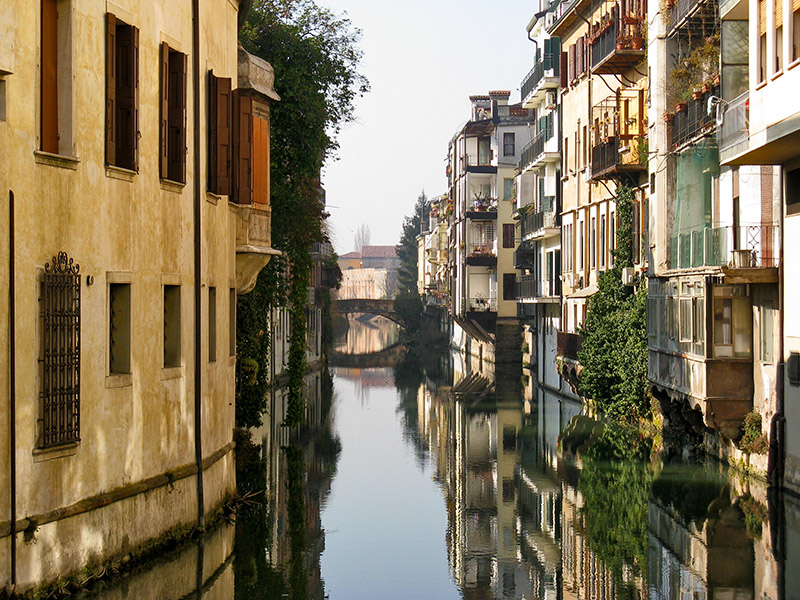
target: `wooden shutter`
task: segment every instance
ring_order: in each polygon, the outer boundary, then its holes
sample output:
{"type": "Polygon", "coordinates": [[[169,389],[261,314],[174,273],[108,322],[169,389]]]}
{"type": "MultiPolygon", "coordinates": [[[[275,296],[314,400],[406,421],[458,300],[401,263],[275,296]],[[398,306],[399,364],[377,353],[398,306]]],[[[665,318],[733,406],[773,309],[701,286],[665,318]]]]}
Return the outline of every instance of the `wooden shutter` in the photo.
{"type": "Polygon", "coordinates": [[[106,113],[105,118],[106,140],[106,163],[111,164],[116,164],[117,125],[116,127],[117,109],[116,86],[117,69],[116,34],[116,17],[108,12],[107,17],[106,54],[106,113]]]}
{"type": "Polygon", "coordinates": [[[117,129],[117,143],[116,148],[117,160],[114,164],[133,170],[137,170],[138,126],[138,29],[132,26],[118,27],[117,52],[117,129]]]}
{"type": "Polygon", "coordinates": [[[503,224],[503,228],[502,232],[503,238],[502,244],[503,244],[502,248],[513,248],[515,239],[515,226],[512,222],[512,224],[503,224]]]}
{"type": "Polygon", "coordinates": [[[566,52],[561,52],[560,57],[560,87],[565,90],[568,86],[568,72],[567,74],[568,57],[566,52]]]}
{"type": "Polygon", "coordinates": [[[169,177],[168,160],[168,126],[169,104],[169,45],[164,41],[161,45],[160,68],[160,110],[159,133],[159,167],[160,177],[165,179],[169,177]]]}
{"type": "Polygon", "coordinates": [[[131,103],[132,119],[131,128],[132,144],[131,149],[132,155],[130,163],[133,169],[138,171],[139,117],[138,92],[139,70],[139,29],[135,27],[131,27],[132,40],[131,45],[131,80],[130,84],[131,94],[131,103]]]}
{"type": "Polygon", "coordinates": [[[58,138],[58,89],[57,85],[58,63],[58,42],[57,7],[56,0],[42,0],[41,5],[41,143],[41,150],[57,154],[59,149],[58,138]]]}
{"type": "Polygon", "coordinates": [[[759,0],[759,35],[764,35],[766,31],[766,0],[759,0]]]}
{"type": "Polygon", "coordinates": [[[783,23],[783,4],[782,0],[775,0],[775,8],[774,6],[775,14],[775,29],[782,27],[783,23]]]}
{"type": "Polygon", "coordinates": [[[233,146],[234,156],[234,165],[233,169],[234,177],[234,198],[237,203],[244,204],[252,204],[252,176],[253,146],[252,99],[237,89],[233,92],[234,104],[234,136],[235,142],[233,146]]]}
{"type": "Polygon", "coordinates": [[[583,38],[579,38],[576,44],[576,77],[581,75],[583,72],[584,55],[583,48],[583,38]]]}
{"type": "Polygon", "coordinates": [[[569,47],[568,52],[568,78],[569,82],[574,81],[576,77],[575,66],[575,62],[576,52],[575,43],[569,47]]]}
{"type": "MultiPolygon", "coordinates": [[[[552,38],[544,39],[544,47],[543,68],[546,70],[553,68],[553,57],[554,59],[553,51],[553,47],[552,38]]],[[[537,55],[538,53],[538,47],[537,49],[537,55]]]]}
{"type": "Polygon", "coordinates": [[[175,181],[185,182],[186,138],[186,54],[172,51],[169,61],[169,70],[168,131],[168,164],[169,178],[175,181]]]}
{"type": "Polygon", "coordinates": [[[253,203],[268,204],[269,200],[269,121],[261,117],[254,115],[253,118],[253,174],[252,178],[253,184],[253,203]]]}
{"type": "Polygon", "coordinates": [[[231,195],[231,189],[231,78],[216,78],[210,70],[209,75],[209,155],[207,168],[209,179],[209,188],[213,193],[221,195],[231,195]]]}

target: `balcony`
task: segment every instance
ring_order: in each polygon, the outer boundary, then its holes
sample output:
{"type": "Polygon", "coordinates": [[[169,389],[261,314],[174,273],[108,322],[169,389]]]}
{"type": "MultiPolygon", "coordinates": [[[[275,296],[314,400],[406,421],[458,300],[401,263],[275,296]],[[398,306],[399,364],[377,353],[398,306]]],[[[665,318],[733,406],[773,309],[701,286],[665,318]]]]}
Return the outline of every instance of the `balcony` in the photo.
{"type": "Polygon", "coordinates": [[[620,74],[630,69],[643,60],[646,55],[645,42],[642,29],[643,16],[630,14],[620,17],[618,5],[613,7],[610,19],[590,38],[591,50],[591,69],[594,74],[620,74]]]}
{"type": "Polygon", "coordinates": [[[558,89],[560,80],[559,62],[557,58],[554,60],[541,60],[536,63],[532,69],[523,80],[521,86],[521,97],[525,106],[531,103],[544,91],[548,89],[558,89]]]}
{"type": "Polygon", "coordinates": [[[559,235],[561,222],[561,217],[559,212],[555,208],[554,198],[546,197],[550,199],[550,208],[547,209],[525,214],[521,221],[522,240],[544,239],[559,235]]]}
{"type": "Polygon", "coordinates": [[[519,170],[526,170],[540,167],[548,162],[557,162],[561,159],[557,148],[553,148],[548,152],[546,146],[547,142],[554,137],[553,113],[549,113],[538,120],[537,126],[538,132],[534,138],[523,148],[518,165],[519,170]]]}
{"type": "Polygon", "coordinates": [[[514,254],[514,265],[516,269],[534,269],[534,258],[538,243],[531,240],[524,240],[518,246],[514,254]]]}
{"type": "Polygon", "coordinates": [[[672,37],[681,30],[699,34],[700,39],[711,34],[707,31],[708,26],[718,22],[718,0],[675,0],[668,12],[668,36],[672,37]]]}
{"type": "Polygon", "coordinates": [[[708,91],[698,95],[687,102],[679,105],[681,109],[677,111],[672,118],[671,139],[672,148],[676,149],[698,138],[714,131],[716,124],[714,115],[709,115],[707,109],[709,97],[719,96],[719,87],[714,87],[708,91]]]}
{"type": "Polygon", "coordinates": [[[746,144],[749,139],[749,91],[746,91],[738,97],[725,106],[722,118],[722,124],[717,131],[717,137],[720,153],[722,154],[740,144],[746,144]]]}
{"type": "Polygon", "coordinates": [[[238,294],[245,294],[251,291],[255,285],[259,273],[272,257],[281,253],[271,247],[271,209],[266,207],[257,207],[253,205],[240,205],[230,204],[231,208],[235,210],[236,216],[235,230],[236,234],[236,285],[238,294]]]}
{"type": "Polygon", "coordinates": [[[492,164],[492,153],[488,152],[484,154],[482,153],[475,154],[469,153],[464,156],[463,163],[466,172],[475,173],[487,173],[492,174],[497,172],[497,166],[492,164]]]}
{"type": "Polygon", "coordinates": [[[497,219],[497,200],[492,198],[477,198],[473,200],[472,210],[467,210],[465,213],[466,218],[476,221],[488,221],[497,219]]]}
{"type": "Polygon", "coordinates": [[[591,177],[595,180],[614,178],[620,175],[646,173],[648,166],[648,145],[645,124],[646,119],[644,99],[644,91],[640,89],[621,90],[616,96],[609,97],[593,107],[592,112],[593,119],[592,130],[593,144],[591,154],[592,158],[591,177]]]}
{"type": "Polygon", "coordinates": [[[670,268],[675,269],[685,269],[715,266],[722,267],[731,283],[768,283],[777,280],[778,255],[780,250],[779,227],[771,225],[744,225],[740,226],[705,227],[679,233],[671,237],[670,268]]]}
{"type": "Polygon", "coordinates": [[[561,294],[561,283],[560,278],[549,280],[543,280],[534,275],[527,275],[516,278],[516,296],[518,302],[529,302],[533,303],[550,302],[559,302],[561,294]]]}
{"type": "Polygon", "coordinates": [[[477,313],[497,312],[497,297],[484,297],[480,295],[476,295],[475,297],[470,297],[468,303],[468,312],[477,313]]]}
{"type": "Polygon", "coordinates": [[[578,334],[557,331],[557,356],[568,360],[577,361],[578,359],[578,353],[582,347],[582,337],[578,334]]]}

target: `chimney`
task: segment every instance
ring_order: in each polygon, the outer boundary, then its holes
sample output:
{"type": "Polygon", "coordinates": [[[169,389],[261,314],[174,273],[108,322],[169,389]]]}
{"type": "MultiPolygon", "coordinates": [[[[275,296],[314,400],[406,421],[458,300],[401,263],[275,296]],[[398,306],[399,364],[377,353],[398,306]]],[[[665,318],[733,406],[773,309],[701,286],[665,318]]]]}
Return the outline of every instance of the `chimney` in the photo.
{"type": "Polygon", "coordinates": [[[489,97],[499,106],[507,106],[508,102],[511,92],[507,90],[502,90],[498,91],[489,91],[489,97]]]}

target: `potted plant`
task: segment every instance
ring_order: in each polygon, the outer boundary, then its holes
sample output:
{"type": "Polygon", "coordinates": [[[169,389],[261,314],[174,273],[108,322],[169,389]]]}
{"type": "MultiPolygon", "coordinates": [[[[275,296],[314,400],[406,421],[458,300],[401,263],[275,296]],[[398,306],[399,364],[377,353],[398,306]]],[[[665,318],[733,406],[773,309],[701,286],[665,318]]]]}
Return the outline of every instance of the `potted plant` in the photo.
{"type": "Polygon", "coordinates": [[[703,92],[702,88],[695,88],[692,93],[692,99],[695,100],[701,100],[704,92],[703,92]]]}
{"type": "Polygon", "coordinates": [[[631,37],[631,45],[634,50],[641,50],[644,45],[644,38],[640,35],[635,35],[631,37]]]}
{"type": "Polygon", "coordinates": [[[675,108],[675,112],[678,113],[686,110],[688,105],[688,103],[684,101],[676,103],[675,108]]]}

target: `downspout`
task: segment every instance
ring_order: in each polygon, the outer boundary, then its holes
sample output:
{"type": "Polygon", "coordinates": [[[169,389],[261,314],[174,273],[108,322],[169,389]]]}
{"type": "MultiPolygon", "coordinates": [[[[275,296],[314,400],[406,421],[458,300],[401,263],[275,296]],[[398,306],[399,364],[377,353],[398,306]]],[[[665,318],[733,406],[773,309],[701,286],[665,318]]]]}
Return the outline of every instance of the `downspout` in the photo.
{"type": "Polygon", "coordinates": [[[204,503],[202,429],[202,354],[201,350],[202,328],[201,324],[202,314],[202,300],[201,241],[202,237],[201,224],[200,148],[200,83],[199,70],[200,66],[199,55],[199,0],[192,0],[192,47],[193,95],[194,99],[193,114],[193,165],[194,171],[193,176],[194,200],[193,204],[194,238],[194,298],[195,302],[194,387],[194,438],[195,460],[197,471],[196,483],[197,503],[197,529],[202,532],[205,528],[204,503]]]}
{"type": "MultiPolygon", "coordinates": [[[[785,443],[784,382],[785,365],[784,354],[784,316],[785,312],[784,297],[784,267],[783,250],[779,253],[778,274],[778,312],[780,316],[778,320],[779,327],[778,346],[778,360],[776,372],[776,389],[777,409],[771,428],[770,437],[774,442],[774,449],[770,452],[772,456],[768,468],[768,482],[775,487],[783,487],[784,462],[785,458],[785,443]]],[[[779,195],[782,201],[784,192],[783,187],[783,169],[781,169],[781,189],[779,195]]],[[[781,250],[784,246],[783,232],[781,229],[780,234],[781,250]]]]}
{"type": "Polygon", "coordinates": [[[9,442],[10,460],[10,536],[11,543],[10,556],[10,574],[12,589],[16,584],[16,457],[16,424],[15,409],[16,400],[15,393],[16,389],[15,372],[15,250],[14,191],[9,190],[9,356],[9,380],[10,386],[9,393],[10,413],[9,417],[10,425],[10,438],[9,442]]]}

